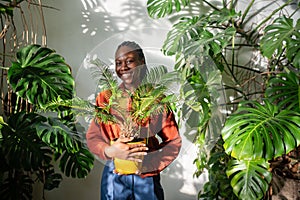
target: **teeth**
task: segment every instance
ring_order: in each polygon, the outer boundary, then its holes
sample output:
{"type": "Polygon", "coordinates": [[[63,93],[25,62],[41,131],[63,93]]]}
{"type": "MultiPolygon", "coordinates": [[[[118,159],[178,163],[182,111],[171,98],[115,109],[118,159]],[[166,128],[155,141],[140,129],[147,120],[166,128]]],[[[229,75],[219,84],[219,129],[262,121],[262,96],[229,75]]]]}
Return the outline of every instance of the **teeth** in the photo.
{"type": "Polygon", "coordinates": [[[131,73],[125,73],[121,75],[123,76],[121,77],[126,78],[130,78],[131,77],[131,73]]]}

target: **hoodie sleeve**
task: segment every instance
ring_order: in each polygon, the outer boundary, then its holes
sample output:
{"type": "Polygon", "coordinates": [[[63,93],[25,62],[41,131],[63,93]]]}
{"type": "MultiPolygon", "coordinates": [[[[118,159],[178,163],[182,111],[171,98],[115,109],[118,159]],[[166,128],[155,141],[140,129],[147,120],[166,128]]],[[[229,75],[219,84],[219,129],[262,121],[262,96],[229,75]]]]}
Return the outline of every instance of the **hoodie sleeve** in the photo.
{"type": "MultiPolygon", "coordinates": [[[[88,147],[91,152],[98,157],[103,160],[106,160],[111,159],[105,155],[104,151],[106,147],[110,145],[111,138],[113,138],[112,134],[114,131],[111,123],[106,124],[99,122],[95,117],[91,122],[88,129],[86,134],[87,144],[88,147]],[[109,132],[110,129],[112,132],[109,132]]],[[[99,94],[96,99],[96,106],[101,107],[102,107],[108,102],[109,96],[109,91],[105,91],[100,93],[99,94]]]]}
{"type": "Polygon", "coordinates": [[[160,143],[154,137],[152,141],[151,140],[149,145],[153,146],[152,150],[148,153],[143,162],[143,168],[142,172],[144,176],[156,175],[163,170],[173,162],[177,157],[181,148],[181,138],[179,133],[177,124],[175,120],[174,114],[171,112],[165,112],[158,121],[162,123],[156,123],[152,125],[160,129],[157,134],[160,138],[160,143]]]}

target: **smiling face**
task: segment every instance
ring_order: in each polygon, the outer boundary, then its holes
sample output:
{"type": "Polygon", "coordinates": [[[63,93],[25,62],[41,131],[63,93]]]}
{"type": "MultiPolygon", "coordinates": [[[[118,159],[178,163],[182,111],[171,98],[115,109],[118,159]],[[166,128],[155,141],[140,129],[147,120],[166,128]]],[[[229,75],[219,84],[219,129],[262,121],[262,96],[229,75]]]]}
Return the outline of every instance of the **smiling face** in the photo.
{"type": "Polygon", "coordinates": [[[143,58],[139,57],[138,53],[133,49],[127,46],[122,46],[116,51],[115,58],[115,69],[118,76],[123,82],[126,88],[128,89],[132,89],[137,87],[141,80],[142,75],[143,71],[142,69],[145,67],[145,61],[143,58]]]}

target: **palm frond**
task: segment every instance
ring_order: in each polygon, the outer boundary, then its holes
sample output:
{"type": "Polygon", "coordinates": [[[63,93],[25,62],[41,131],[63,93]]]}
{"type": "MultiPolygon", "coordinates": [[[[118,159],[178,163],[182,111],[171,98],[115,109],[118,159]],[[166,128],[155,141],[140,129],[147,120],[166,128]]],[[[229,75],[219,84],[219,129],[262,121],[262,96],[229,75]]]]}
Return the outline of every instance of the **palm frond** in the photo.
{"type": "Polygon", "coordinates": [[[116,78],[113,73],[113,72],[108,65],[99,59],[96,59],[90,62],[93,64],[93,77],[98,80],[98,86],[100,91],[109,90],[110,90],[115,94],[118,92],[114,92],[118,89],[118,83],[116,78]]]}

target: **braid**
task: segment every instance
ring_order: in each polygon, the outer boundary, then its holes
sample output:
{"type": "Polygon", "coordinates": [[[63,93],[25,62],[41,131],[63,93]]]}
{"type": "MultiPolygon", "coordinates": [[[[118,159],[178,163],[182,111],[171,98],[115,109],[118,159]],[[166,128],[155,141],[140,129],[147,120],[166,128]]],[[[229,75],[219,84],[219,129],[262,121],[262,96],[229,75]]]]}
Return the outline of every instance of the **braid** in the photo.
{"type": "MultiPolygon", "coordinates": [[[[146,63],[145,57],[142,49],[136,42],[132,41],[125,41],[121,43],[117,48],[116,53],[120,48],[125,46],[130,48],[131,50],[132,48],[132,52],[136,52],[140,60],[144,60],[145,63],[146,63]]],[[[142,80],[145,76],[148,71],[148,70],[147,66],[148,65],[144,64],[141,69],[140,80],[142,80]]]]}
{"type": "Polygon", "coordinates": [[[120,47],[125,46],[129,47],[130,48],[138,54],[139,58],[145,60],[145,57],[142,49],[136,42],[130,41],[126,41],[122,42],[117,48],[117,52],[118,51],[120,47]]]}

